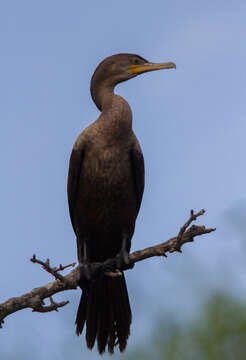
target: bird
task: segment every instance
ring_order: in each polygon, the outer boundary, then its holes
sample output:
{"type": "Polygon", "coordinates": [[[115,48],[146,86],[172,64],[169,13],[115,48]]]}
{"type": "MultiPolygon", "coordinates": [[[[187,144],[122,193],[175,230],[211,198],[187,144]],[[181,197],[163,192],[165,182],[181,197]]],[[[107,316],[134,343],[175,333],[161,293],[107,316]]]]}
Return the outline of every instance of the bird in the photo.
{"type": "Polygon", "coordinates": [[[117,257],[120,264],[129,265],[129,254],[137,216],[140,208],[144,189],[144,159],[140,145],[132,129],[132,111],[127,101],[122,97],[114,93],[114,89],[117,84],[133,78],[143,73],[156,70],[177,68],[173,62],[157,63],[150,62],[136,54],[121,53],[107,57],[98,65],[91,79],[90,90],[92,99],[100,112],[100,116],[79,135],[74,144],[70,158],[67,189],[69,209],[72,226],[77,240],[77,250],[78,260],[81,271],[80,285],[82,292],[76,318],[76,334],[80,336],[86,324],[86,342],[89,349],[93,348],[96,342],[99,354],[107,351],[112,354],[117,345],[121,353],[125,350],[130,332],[132,316],[124,274],[113,277],[102,275],[92,282],[96,264],[101,264],[108,259],[117,257]]]}

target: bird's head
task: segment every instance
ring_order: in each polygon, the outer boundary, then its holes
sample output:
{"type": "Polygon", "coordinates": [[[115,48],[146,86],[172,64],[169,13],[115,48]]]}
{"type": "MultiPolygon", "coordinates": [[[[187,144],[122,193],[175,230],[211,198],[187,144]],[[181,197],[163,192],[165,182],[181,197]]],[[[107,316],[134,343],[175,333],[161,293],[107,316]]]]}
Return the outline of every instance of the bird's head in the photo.
{"type": "Polygon", "coordinates": [[[108,57],[101,62],[96,69],[92,77],[92,81],[96,79],[98,83],[99,82],[105,82],[110,85],[114,86],[119,83],[125,81],[143,73],[156,70],[176,68],[176,66],[173,62],[159,63],[153,63],[148,61],[142,57],[138,55],[134,54],[129,54],[125,53],[123,54],[118,54],[108,57]]]}
{"type": "Polygon", "coordinates": [[[105,101],[106,95],[113,93],[113,89],[117,84],[130,79],[139,75],[143,73],[156,70],[176,68],[176,66],[173,62],[159,63],[154,63],[150,62],[138,55],[124,53],[126,54],[119,54],[108,57],[101,62],[97,67],[92,77],[91,82],[91,94],[94,101],[100,111],[102,108],[102,102],[105,101]]]}

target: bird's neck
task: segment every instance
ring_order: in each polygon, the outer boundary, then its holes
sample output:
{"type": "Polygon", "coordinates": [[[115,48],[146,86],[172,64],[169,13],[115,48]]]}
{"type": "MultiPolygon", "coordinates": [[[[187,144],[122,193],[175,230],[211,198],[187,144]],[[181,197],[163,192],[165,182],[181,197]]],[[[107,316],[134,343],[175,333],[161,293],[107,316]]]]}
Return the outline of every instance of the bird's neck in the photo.
{"type": "Polygon", "coordinates": [[[103,121],[104,125],[109,122],[111,127],[115,134],[124,132],[127,133],[132,130],[132,114],[131,109],[129,105],[125,99],[118,95],[114,94],[114,90],[115,84],[110,83],[105,81],[101,83],[97,82],[94,83],[92,78],[91,89],[91,95],[93,100],[98,108],[102,113],[98,120],[103,121]]]}
{"type": "Polygon", "coordinates": [[[114,92],[114,85],[113,85],[109,83],[103,83],[101,84],[97,84],[97,86],[95,87],[91,86],[91,95],[94,102],[99,110],[102,111],[107,110],[111,105],[113,101],[115,95],[114,92]]]}
{"type": "Polygon", "coordinates": [[[114,94],[114,90],[115,84],[109,79],[102,80],[97,78],[96,74],[92,77],[91,82],[91,96],[94,102],[99,110],[102,111],[109,107],[113,100],[114,94]]]}

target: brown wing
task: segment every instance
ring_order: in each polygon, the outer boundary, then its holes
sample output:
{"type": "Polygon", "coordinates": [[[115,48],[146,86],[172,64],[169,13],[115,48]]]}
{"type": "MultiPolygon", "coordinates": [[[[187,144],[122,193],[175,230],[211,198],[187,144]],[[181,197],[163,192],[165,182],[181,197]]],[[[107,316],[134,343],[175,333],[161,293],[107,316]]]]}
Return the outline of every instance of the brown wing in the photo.
{"type": "Polygon", "coordinates": [[[141,204],[144,189],[145,175],[144,164],[144,160],[141,148],[138,141],[136,137],[134,135],[134,139],[133,144],[131,150],[131,160],[133,176],[134,183],[136,194],[138,207],[138,211],[139,211],[141,204]]]}
{"type": "Polygon", "coordinates": [[[68,180],[67,189],[69,208],[70,216],[73,228],[76,235],[78,238],[78,234],[76,232],[76,224],[75,213],[77,197],[79,183],[79,179],[80,179],[83,161],[84,157],[85,149],[84,143],[82,141],[78,144],[75,144],[71,154],[69,166],[68,180]]]}

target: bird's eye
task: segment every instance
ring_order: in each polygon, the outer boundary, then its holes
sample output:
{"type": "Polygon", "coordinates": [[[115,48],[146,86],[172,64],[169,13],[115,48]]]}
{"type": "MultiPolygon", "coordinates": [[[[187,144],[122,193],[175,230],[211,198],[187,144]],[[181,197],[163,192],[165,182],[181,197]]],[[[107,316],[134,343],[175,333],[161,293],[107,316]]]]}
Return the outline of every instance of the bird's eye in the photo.
{"type": "Polygon", "coordinates": [[[134,62],[134,64],[139,64],[140,63],[139,59],[135,59],[134,62]]]}

